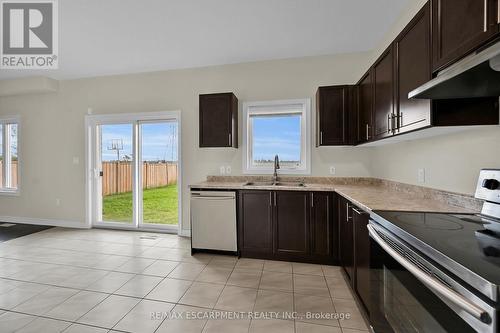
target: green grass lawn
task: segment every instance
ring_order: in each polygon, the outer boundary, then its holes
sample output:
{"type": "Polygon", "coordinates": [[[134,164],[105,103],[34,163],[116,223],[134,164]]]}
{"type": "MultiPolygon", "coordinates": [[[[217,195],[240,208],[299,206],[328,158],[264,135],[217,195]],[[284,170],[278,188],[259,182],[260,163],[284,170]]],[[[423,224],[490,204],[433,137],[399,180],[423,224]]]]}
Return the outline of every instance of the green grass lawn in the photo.
{"type": "MultiPolygon", "coordinates": [[[[170,186],[144,190],[143,195],[143,202],[144,210],[143,215],[144,223],[165,224],[178,224],[178,206],[177,185],[168,185],[170,186]]],[[[103,221],[115,221],[132,222],[132,192],[125,193],[111,195],[103,197],[103,221]]]]}

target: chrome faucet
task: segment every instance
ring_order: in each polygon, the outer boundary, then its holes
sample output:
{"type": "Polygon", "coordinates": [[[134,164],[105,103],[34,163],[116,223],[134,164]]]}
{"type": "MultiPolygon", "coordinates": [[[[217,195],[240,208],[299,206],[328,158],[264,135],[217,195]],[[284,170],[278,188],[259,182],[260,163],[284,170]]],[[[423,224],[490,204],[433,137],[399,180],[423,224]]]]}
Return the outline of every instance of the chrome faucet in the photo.
{"type": "Polygon", "coordinates": [[[280,169],[279,159],[278,155],[275,155],[274,162],[274,168],[273,179],[273,184],[275,184],[276,183],[278,179],[277,170],[280,169]]]}

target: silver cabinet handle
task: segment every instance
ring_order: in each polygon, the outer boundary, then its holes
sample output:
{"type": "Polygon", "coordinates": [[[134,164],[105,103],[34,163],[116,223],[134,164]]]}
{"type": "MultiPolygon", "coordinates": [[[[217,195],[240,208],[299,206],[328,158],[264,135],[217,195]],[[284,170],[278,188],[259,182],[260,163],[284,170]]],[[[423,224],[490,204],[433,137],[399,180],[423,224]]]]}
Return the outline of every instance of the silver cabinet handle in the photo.
{"type": "Polygon", "coordinates": [[[271,206],[273,206],[272,201],[272,192],[269,192],[269,206],[273,207],[271,206]]]}
{"type": "Polygon", "coordinates": [[[488,1],[490,0],[484,0],[484,32],[487,32],[488,28],[488,1]]]}
{"type": "Polygon", "coordinates": [[[323,131],[320,131],[320,145],[324,144],[323,143],[323,131]]]}
{"type": "Polygon", "coordinates": [[[358,215],[362,215],[367,213],[361,211],[354,207],[352,207],[352,210],[358,214],[358,215]]]}
{"type": "Polygon", "coordinates": [[[387,133],[390,133],[392,129],[391,126],[392,128],[391,123],[391,114],[388,114],[387,117],[387,133]]]}
{"type": "Polygon", "coordinates": [[[369,128],[370,128],[369,124],[366,124],[366,140],[369,140],[370,139],[369,132],[369,128]]]}
{"type": "Polygon", "coordinates": [[[500,0],[498,0],[497,3],[497,23],[500,24],[500,0]]]}
{"type": "Polygon", "coordinates": [[[190,199],[195,200],[209,200],[213,201],[228,200],[233,200],[236,198],[229,196],[194,196],[190,199]]]}
{"type": "Polygon", "coordinates": [[[314,193],[311,193],[311,207],[314,207],[314,193]]]}
{"type": "Polygon", "coordinates": [[[277,196],[275,191],[274,193],[274,204],[275,208],[277,204],[277,196]]]}
{"type": "Polygon", "coordinates": [[[497,23],[500,24],[500,2],[498,2],[497,7],[497,23]]]}
{"type": "Polygon", "coordinates": [[[350,207],[348,202],[346,205],[346,221],[348,222],[353,218],[349,216],[349,209],[350,207]]]}
{"type": "Polygon", "coordinates": [[[232,146],[232,135],[230,132],[228,136],[229,138],[229,146],[232,146]]]}
{"type": "Polygon", "coordinates": [[[379,244],[381,248],[425,285],[451,302],[479,320],[486,323],[488,322],[489,316],[487,312],[475,304],[471,302],[455,291],[443,284],[437,279],[431,276],[409,261],[387,244],[378,234],[375,227],[371,224],[367,225],[369,234],[374,241],[379,244]]]}

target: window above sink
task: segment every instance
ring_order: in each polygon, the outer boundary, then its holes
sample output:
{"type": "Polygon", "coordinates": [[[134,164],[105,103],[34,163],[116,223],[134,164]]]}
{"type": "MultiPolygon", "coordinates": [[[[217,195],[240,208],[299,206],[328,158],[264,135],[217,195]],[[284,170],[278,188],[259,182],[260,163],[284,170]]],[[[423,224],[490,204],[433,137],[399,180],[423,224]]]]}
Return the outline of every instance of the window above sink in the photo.
{"type": "Polygon", "coordinates": [[[279,173],[284,174],[310,174],[310,146],[311,142],[310,117],[310,99],[301,99],[299,100],[288,100],[257,102],[248,102],[243,104],[243,173],[248,174],[269,174],[273,173],[274,156],[279,155],[280,168],[279,173]]]}

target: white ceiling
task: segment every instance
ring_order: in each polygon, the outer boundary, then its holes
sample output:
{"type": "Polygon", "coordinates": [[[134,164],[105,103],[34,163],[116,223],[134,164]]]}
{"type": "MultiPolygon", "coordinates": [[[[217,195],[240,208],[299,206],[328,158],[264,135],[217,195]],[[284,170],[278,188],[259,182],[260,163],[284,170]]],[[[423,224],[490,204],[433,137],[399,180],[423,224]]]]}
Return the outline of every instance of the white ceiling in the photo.
{"type": "Polygon", "coordinates": [[[65,79],[193,67],[274,59],[344,53],[370,50],[377,46],[411,0],[157,0],[59,0],[59,35],[60,40],[59,69],[51,71],[0,70],[0,79],[44,75],[59,79],[65,79]]]}

